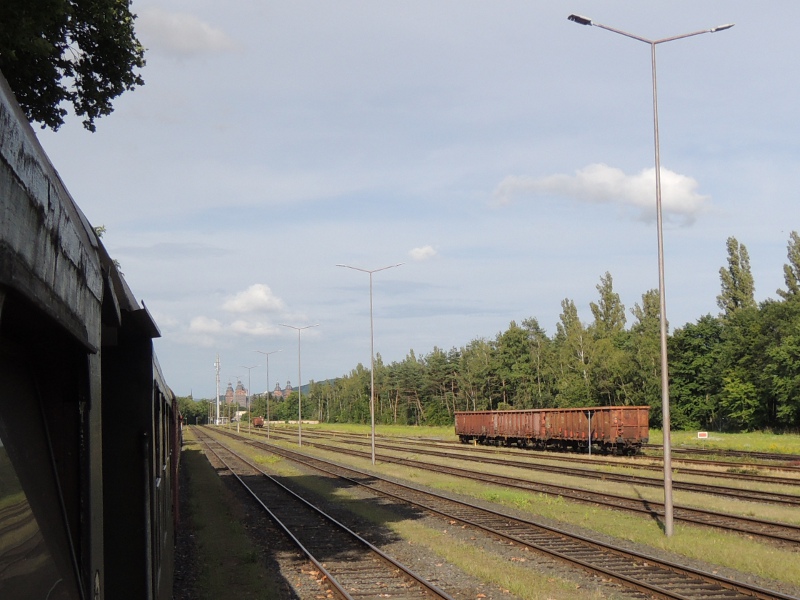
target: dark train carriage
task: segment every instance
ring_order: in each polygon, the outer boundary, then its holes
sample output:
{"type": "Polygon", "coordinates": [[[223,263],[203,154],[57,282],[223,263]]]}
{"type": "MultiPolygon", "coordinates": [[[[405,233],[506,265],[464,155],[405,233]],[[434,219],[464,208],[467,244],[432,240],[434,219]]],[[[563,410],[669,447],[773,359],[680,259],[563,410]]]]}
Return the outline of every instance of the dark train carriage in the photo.
{"type": "Polygon", "coordinates": [[[94,234],[66,192],[46,158],[5,83],[0,76],[0,389],[0,482],[0,594],[2,598],[88,598],[95,587],[103,588],[103,527],[92,515],[102,515],[102,480],[101,399],[99,386],[103,274],[94,234]]]}
{"type": "Polygon", "coordinates": [[[114,296],[119,303],[119,327],[103,347],[102,374],[103,422],[104,531],[107,542],[105,557],[107,597],[170,598],[172,589],[172,558],[174,534],[173,515],[176,457],[179,448],[174,447],[177,423],[177,402],[165,382],[153,350],[152,340],[159,332],[146,308],[138,308],[129,290],[123,285],[124,297],[114,296]]]}
{"type": "Polygon", "coordinates": [[[543,449],[576,450],[588,450],[593,447],[601,451],[631,454],[639,451],[649,438],[649,407],[602,407],[492,411],[464,411],[455,413],[455,432],[463,443],[474,441],[482,444],[511,445],[543,449]]]}
{"type": "Polygon", "coordinates": [[[172,597],[173,511],[178,453],[177,408],[155,360],[151,339],[159,333],[146,309],[139,306],[91,227],[66,190],[0,74],[0,598],[97,599],[172,597]]]}

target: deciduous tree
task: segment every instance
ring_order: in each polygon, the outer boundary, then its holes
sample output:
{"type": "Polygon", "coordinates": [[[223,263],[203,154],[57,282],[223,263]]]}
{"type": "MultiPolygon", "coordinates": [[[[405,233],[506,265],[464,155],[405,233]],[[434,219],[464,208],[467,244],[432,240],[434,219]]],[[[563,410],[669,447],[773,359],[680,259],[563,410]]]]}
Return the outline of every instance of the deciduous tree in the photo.
{"type": "Polygon", "coordinates": [[[594,317],[594,328],[597,338],[612,336],[622,330],[626,323],[625,308],[621,301],[619,294],[614,291],[612,277],[608,271],[601,278],[601,282],[595,287],[600,295],[599,302],[590,302],[590,308],[594,317]]]}
{"type": "Polygon", "coordinates": [[[124,92],[144,83],[137,70],[144,66],[144,49],[136,37],[134,29],[135,16],[130,9],[130,0],[1,0],[0,5],[0,68],[30,121],[55,130],[61,126],[67,113],[63,103],[71,103],[77,116],[84,117],[83,126],[94,132],[96,119],[112,112],[112,101],[124,92]]]}
{"type": "Polygon", "coordinates": [[[727,240],[728,268],[720,268],[721,292],[717,299],[718,305],[725,315],[729,316],[738,310],[745,308],[751,308],[756,306],[754,295],[754,281],[750,267],[749,256],[745,246],[739,243],[735,237],[729,237],[727,240]]]}
{"type": "Polygon", "coordinates": [[[555,342],[558,352],[559,365],[557,406],[581,406],[590,405],[591,391],[589,375],[589,367],[592,355],[592,341],[578,315],[577,309],[572,299],[566,298],[561,302],[562,310],[557,327],[555,342]]]}
{"type": "Polygon", "coordinates": [[[800,297],[800,237],[796,231],[791,231],[790,238],[787,247],[787,255],[789,262],[783,266],[786,290],[777,290],[777,292],[782,298],[787,299],[794,297],[800,297]]]}

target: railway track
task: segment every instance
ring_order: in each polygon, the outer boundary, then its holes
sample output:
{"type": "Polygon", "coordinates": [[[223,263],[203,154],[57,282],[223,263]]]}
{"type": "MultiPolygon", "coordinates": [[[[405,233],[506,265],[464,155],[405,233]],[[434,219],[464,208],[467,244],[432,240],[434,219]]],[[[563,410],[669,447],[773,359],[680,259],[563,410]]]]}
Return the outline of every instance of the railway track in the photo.
{"type": "MultiPolygon", "coordinates": [[[[800,462],[800,455],[750,451],[718,449],[692,448],[683,448],[673,446],[670,451],[674,454],[691,454],[700,455],[723,456],[739,458],[745,458],[749,460],[759,460],[789,462],[800,462]]],[[[644,444],[643,448],[656,452],[662,452],[663,446],[656,444],[644,444]]]]}
{"type": "MultiPolygon", "coordinates": [[[[757,475],[754,471],[777,471],[800,474],[800,455],[729,450],[722,450],[676,447],[672,446],[674,471],[682,470],[680,465],[720,467],[739,470],[722,473],[714,471],[699,470],[681,471],[685,473],[700,474],[711,477],[721,477],[751,481],[761,481],[769,483],[785,483],[791,485],[800,485],[800,478],[786,478],[757,475]],[[692,455],[726,457],[732,460],[716,460],[687,457],[692,455]],[[742,458],[746,461],[762,461],[760,462],[743,462],[742,458]]],[[[595,454],[589,459],[586,454],[548,450],[541,450],[526,448],[523,454],[548,459],[594,465],[598,464],[619,465],[617,462],[603,458],[608,455],[595,454]]],[[[651,454],[642,454],[624,457],[636,468],[655,471],[663,469],[663,464],[654,466],[635,464],[642,460],[661,460],[662,445],[646,444],[642,448],[649,450],[651,454]]],[[[520,448],[513,446],[477,446],[470,446],[471,450],[486,453],[498,453],[504,450],[511,454],[519,455],[520,448]]],[[[425,439],[425,444],[453,448],[463,448],[465,445],[459,441],[425,439]]],[[[364,440],[364,435],[344,432],[332,432],[327,434],[339,438],[364,440]]],[[[410,444],[418,445],[421,440],[416,438],[389,436],[377,436],[394,441],[404,441],[410,444]]]]}
{"type": "MultiPolygon", "coordinates": [[[[606,493],[602,493],[545,483],[536,482],[421,461],[380,454],[380,460],[406,466],[513,488],[527,490],[532,492],[563,497],[567,499],[646,515],[656,518],[662,518],[664,514],[664,503],[606,493]]],[[[800,527],[749,517],[725,514],[708,510],[674,505],[673,516],[675,520],[702,526],[712,527],[759,538],[770,542],[784,544],[800,548],[800,527]]],[[[310,440],[311,436],[305,435],[306,445],[313,446],[326,451],[351,455],[361,458],[371,458],[369,453],[337,446],[331,446],[310,440]]]]}
{"type": "MultiPolygon", "coordinates": [[[[406,451],[449,459],[464,460],[504,466],[511,466],[527,470],[555,473],[562,475],[570,475],[586,479],[598,479],[606,481],[614,481],[627,484],[661,488],[664,479],[578,468],[571,468],[558,463],[558,465],[520,460],[505,456],[501,458],[493,457],[477,457],[472,453],[456,453],[428,448],[419,444],[406,446],[381,443],[375,447],[395,451],[406,451]]],[[[800,506],[800,495],[787,494],[767,491],[749,490],[733,487],[673,480],[673,489],[729,497],[744,501],[779,504],[791,506],[800,506]]],[[[800,486],[800,479],[767,478],[767,482],[779,485],[789,485],[800,486]]],[[[307,433],[305,437],[330,440],[330,437],[307,433]]],[[[350,445],[366,446],[368,442],[353,440],[349,440],[350,445]]],[[[706,472],[692,474],[707,476],[706,472]]]]}
{"type": "Polygon", "coordinates": [[[371,598],[390,598],[399,600],[426,599],[455,600],[451,596],[390,557],[322,510],[263,471],[256,465],[198,428],[194,428],[205,447],[219,460],[278,526],[322,573],[338,597],[348,600],[371,598]]]}
{"type": "Polygon", "coordinates": [[[245,439],[230,433],[221,432],[246,443],[261,451],[266,451],[303,464],[334,477],[342,479],[399,502],[405,503],[488,533],[606,578],[654,598],[690,600],[708,600],[712,599],[741,600],[756,598],[764,600],[788,600],[793,597],[783,593],[736,581],[643,554],[626,550],[528,520],[517,518],[469,503],[379,477],[369,473],[289,450],[264,441],[245,439]]]}
{"type": "MultiPolygon", "coordinates": [[[[786,477],[759,474],[754,471],[766,470],[800,474],[800,465],[748,463],[685,458],[673,459],[673,472],[705,477],[757,482],[780,485],[800,486],[800,477],[786,477]],[[708,466],[737,470],[722,472],[695,468],[708,466]],[[692,466],[688,470],[681,465],[692,466]]],[[[470,453],[498,455],[520,458],[534,457],[538,459],[597,466],[602,465],[614,467],[627,466],[638,470],[658,472],[663,471],[663,465],[659,456],[626,456],[626,463],[596,456],[589,458],[582,454],[525,449],[522,453],[516,447],[490,446],[477,446],[469,446],[470,453]],[[642,460],[659,461],[657,465],[640,464],[642,460]]],[[[323,437],[354,440],[362,443],[365,437],[360,434],[334,433],[317,434],[323,437]]],[[[427,441],[425,445],[450,449],[465,449],[465,445],[459,442],[427,441]]],[[[420,441],[394,437],[383,439],[395,444],[406,443],[414,448],[419,447],[420,441]]]]}
{"type": "MultiPolygon", "coordinates": [[[[800,485],[800,468],[787,463],[773,464],[733,461],[728,461],[688,458],[684,455],[673,459],[673,471],[678,472],[709,477],[768,483],[773,484],[800,485]],[[795,477],[783,477],[775,475],[761,475],[759,471],[774,471],[799,475],[795,477]],[[728,469],[724,472],[702,469],[702,467],[712,467],[728,469]]],[[[595,456],[588,458],[583,454],[534,450],[525,450],[525,453],[547,460],[555,460],[580,464],[619,466],[621,462],[595,456]]],[[[641,470],[659,471],[663,470],[662,456],[650,455],[625,456],[626,465],[641,470]],[[657,464],[641,464],[644,460],[653,461],[657,464]]],[[[475,446],[470,450],[485,453],[496,453],[503,450],[502,446],[487,447],[475,446]]],[[[447,447],[465,447],[460,442],[448,443],[438,442],[437,446],[443,444],[447,447]]],[[[511,452],[515,447],[506,447],[509,455],[519,456],[519,452],[511,452]]]]}

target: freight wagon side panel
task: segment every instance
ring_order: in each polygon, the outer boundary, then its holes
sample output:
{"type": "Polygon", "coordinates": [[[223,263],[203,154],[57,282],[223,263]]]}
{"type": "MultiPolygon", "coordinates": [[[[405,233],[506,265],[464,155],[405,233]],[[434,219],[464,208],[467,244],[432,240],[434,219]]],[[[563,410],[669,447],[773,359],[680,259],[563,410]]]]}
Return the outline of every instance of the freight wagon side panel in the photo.
{"type": "Polygon", "coordinates": [[[511,415],[504,411],[500,411],[493,413],[494,425],[493,435],[503,438],[510,434],[513,430],[513,426],[511,420],[511,415]]]}
{"type": "Polygon", "coordinates": [[[491,414],[487,411],[473,411],[471,412],[460,412],[456,413],[456,434],[460,436],[474,436],[481,437],[487,435],[491,429],[491,414]]]}
{"type": "Polygon", "coordinates": [[[567,412],[567,422],[568,426],[567,431],[567,438],[571,440],[587,440],[589,435],[588,429],[589,425],[588,417],[583,410],[578,409],[567,412]]]}
{"type": "Polygon", "coordinates": [[[621,427],[621,434],[624,439],[630,442],[641,443],[647,443],[649,440],[649,407],[627,407],[621,411],[620,419],[621,427]]]}
{"type": "Polygon", "coordinates": [[[520,412],[516,411],[499,411],[496,413],[496,419],[497,427],[495,432],[497,436],[503,439],[514,438],[518,438],[521,426],[520,412]]]}
{"type": "Polygon", "coordinates": [[[536,439],[542,440],[545,434],[544,425],[544,420],[542,411],[537,411],[532,414],[532,436],[536,439]]]}
{"type": "Polygon", "coordinates": [[[599,443],[608,442],[614,438],[612,431],[613,427],[613,416],[611,412],[607,410],[593,410],[591,417],[592,421],[592,440],[599,443]]]}

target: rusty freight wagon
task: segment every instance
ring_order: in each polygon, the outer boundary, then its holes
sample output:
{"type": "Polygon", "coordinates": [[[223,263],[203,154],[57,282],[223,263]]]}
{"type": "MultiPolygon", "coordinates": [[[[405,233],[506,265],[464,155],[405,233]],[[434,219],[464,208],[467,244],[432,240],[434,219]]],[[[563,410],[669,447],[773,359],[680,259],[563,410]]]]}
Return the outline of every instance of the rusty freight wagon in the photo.
{"type": "Polygon", "coordinates": [[[597,450],[604,453],[634,454],[640,451],[642,444],[647,443],[649,438],[649,406],[615,406],[608,407],[564,408],[494,411],[456,411],[455,416],[455,431],[462,443],[476,442],[482,444],[517,446],[526,448],[583,451],[597,450]]]}

